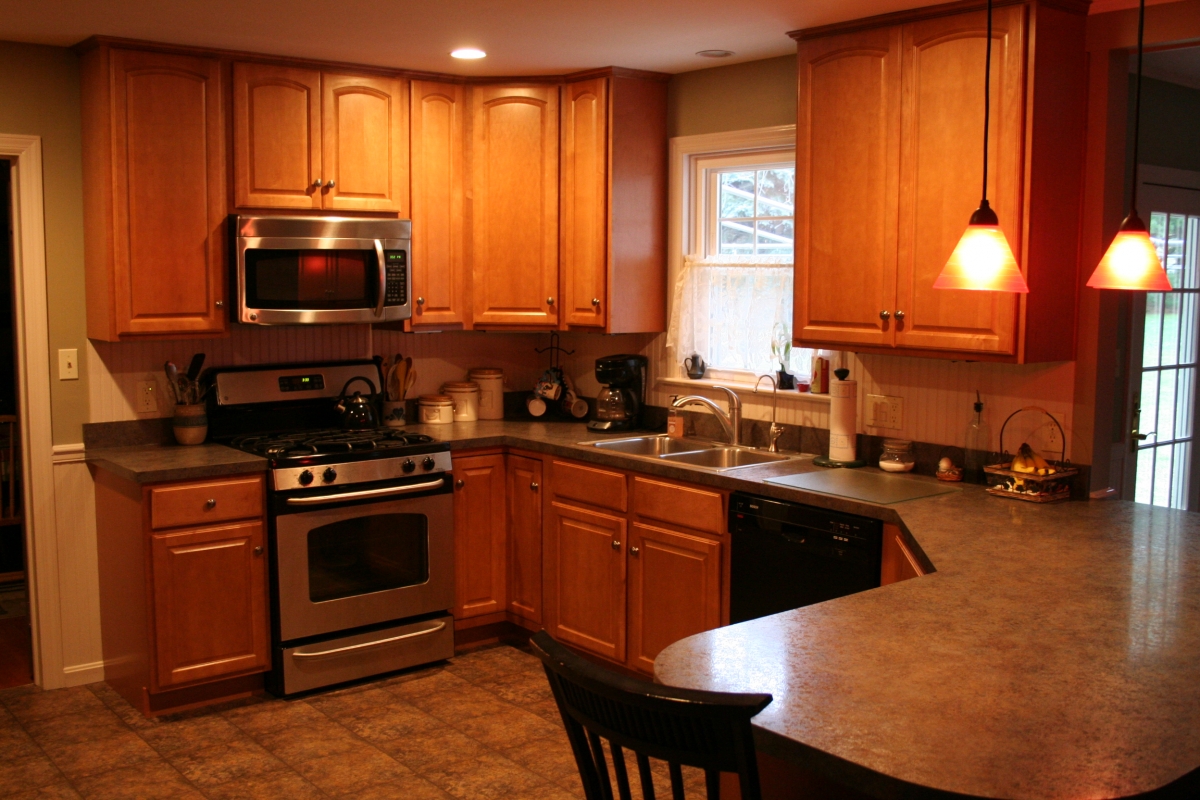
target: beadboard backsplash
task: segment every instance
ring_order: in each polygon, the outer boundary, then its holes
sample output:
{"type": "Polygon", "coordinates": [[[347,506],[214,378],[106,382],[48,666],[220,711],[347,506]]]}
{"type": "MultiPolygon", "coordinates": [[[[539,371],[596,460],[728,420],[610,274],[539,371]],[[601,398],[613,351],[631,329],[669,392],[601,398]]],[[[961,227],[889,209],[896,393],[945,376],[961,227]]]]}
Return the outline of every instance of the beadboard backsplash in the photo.
{"type": "MultiPolygon", "coordinates": [[[[194,352],[206,352],[206,366],[363,358],[398,353],[412,357],[419,377],[410,396],[437,391],[445,380],[461,380],[469,368],[485,366],[504,369],[507,391],[527,390],[550,363],[550,354],[535,351],[550,344],[550,334],[478,332],[407,333],[372,329],[365,325],[280,327],[234,326],[229,337],[216,339],[109,343],[89,341],[88,360],[91,423],[167,417],[172,412],[162,364],[171,359],[183,370],[194,352]],[[159,393],[158,411],[144,414],[134,412],[137,383],[154,379],[159,393]]],[[[847,365],[859,383],[859,432],[963,447],[976,389],[980,391],[994,438],[998,438],[1000,425],[1011,412],[1028,405],[1040,405],[1056,417],[1066,430],[1069,458],[1074,377],[1074,363],[1020,366],[885,356],[849,356],[847,365]],[[902,426],[898,431],[867,426],[864,410],[868,393],[904,398],[902,426]]],[[[603,355],[640,352],[649,358],[650,404],[668,406],[672,396],[689,392],[688,386],[659,383],[658,378],[682,378],[682,370],[665,349],[665,336],[649,334],[605,335],[572,332],[561,335],[560,346],[574,353],[561,355],[561,364],[582,395],[595,397],[594,360],[603,355]]],[[[827,400],[793,395],[779,402],[778,421],[792,425],[827,429],[829,420],[827,400]]],[[[742,399],[746,419],[770,419],[772,395],[766,391],[742,399]]]]}

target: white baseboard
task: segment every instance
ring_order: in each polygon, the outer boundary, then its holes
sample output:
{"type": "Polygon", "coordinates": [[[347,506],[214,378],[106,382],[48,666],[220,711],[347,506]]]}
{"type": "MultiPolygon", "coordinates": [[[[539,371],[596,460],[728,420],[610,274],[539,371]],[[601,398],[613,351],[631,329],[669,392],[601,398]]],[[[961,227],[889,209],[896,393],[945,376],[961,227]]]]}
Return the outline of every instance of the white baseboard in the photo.
{"type": "Polygon", "coordinates": [[[104,661],[67,666],[63,668],[64,686],[75,686],[104,681],[104,661]]]}
{"type": "Polygon", "coordinates": [[[56,464],[77,462],[85,460],[85,449],[83,443],[71,443],[67,444],[54,445],[52,448],[52,461],[56,464]]]}

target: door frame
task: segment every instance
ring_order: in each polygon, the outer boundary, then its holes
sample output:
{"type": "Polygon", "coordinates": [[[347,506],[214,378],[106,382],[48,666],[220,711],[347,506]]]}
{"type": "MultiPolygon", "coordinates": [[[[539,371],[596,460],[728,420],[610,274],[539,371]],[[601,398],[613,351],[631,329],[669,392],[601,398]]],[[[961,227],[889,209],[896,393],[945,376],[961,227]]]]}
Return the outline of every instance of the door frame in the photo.
{"type": "Polygon", "coordinates": [[[26,570],[32,638],[33,682],[47,689],[64,685],[62,639],[58,591],[58,562],[54,490],[47,291],[41,136],[0,134],[0,157],[9,160],[12,178],[11,186],[14,311],[16,342],[19,424],[21,438],[26,570]]]}

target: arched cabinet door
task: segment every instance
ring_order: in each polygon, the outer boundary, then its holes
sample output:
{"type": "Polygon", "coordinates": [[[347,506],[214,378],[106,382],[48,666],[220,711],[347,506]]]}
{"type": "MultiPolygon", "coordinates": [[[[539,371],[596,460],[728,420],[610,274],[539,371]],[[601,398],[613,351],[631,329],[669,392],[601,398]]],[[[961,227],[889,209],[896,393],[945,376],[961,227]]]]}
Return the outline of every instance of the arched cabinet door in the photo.
{"type": "Polygon", "coordinates": [[[565,84],[562,113],[561,240],[561,259],[565,324],[604,328],[606,318],[609,251],[608,78],[597,78],[565,84]]]}
{"type": "Polygon", "coordinates": [[[337,210],[396,212],[405,217],[408,211],[408,82],[395,78],[361,75],[322,73],[323,152],[322,167],[324,179],[322,208],[337,210]]]}

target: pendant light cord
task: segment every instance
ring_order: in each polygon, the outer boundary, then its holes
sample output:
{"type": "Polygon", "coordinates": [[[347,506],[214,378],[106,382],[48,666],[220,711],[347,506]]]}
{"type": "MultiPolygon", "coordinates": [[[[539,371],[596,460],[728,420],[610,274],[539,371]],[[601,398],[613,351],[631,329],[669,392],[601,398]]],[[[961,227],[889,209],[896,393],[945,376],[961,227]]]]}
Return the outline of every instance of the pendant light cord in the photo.
{"type": "Polygon", "coordinates": [[[1145,0],[1140,0],[1139,9],[1137,47],[1137,72],[1135,94],[1135,109],[1133,155],[1132,187],[1130,211],[1133,216],[1137,216],[1138,176],[1139,146],[1140,132],[1140,107],[1142,83],[1143,49],[1145,4],[1145,0]]]}
{"type": "Polygon", "coordinates": [[[992,46],[993,18],[993,0],[987,0],[987,26],[986,49],[985,78],[985,104],[983,150],[983,183],[981,207],[987,207],[988,165],[990,117],[990,81],[992,46]]]}

